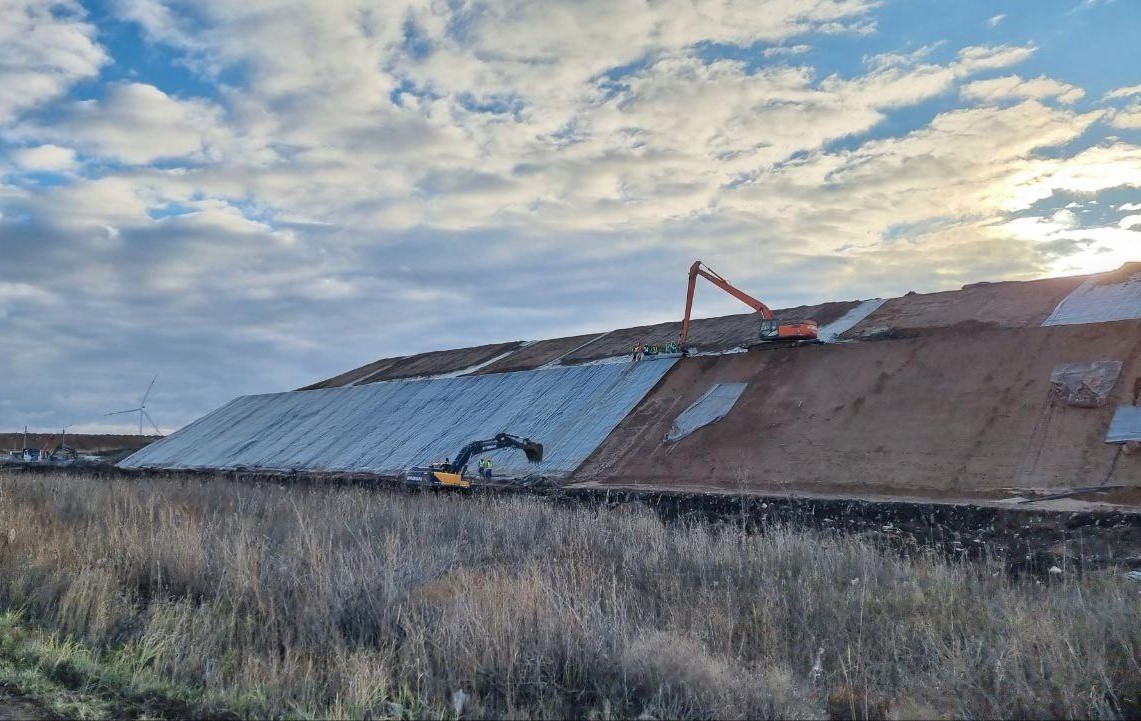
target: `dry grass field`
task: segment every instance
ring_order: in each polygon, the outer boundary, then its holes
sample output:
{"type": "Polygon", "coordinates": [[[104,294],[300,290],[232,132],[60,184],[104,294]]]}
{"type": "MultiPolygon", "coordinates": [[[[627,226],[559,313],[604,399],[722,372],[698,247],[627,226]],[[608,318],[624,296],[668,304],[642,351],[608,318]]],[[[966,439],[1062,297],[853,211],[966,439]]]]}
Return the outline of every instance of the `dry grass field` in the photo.
{"type": "Polygon", "coordinates": [[[749,534],[730,524],[665,523],[646,509],[566,507],[535,498],[503,498],[231,483],[219,479],[99,480],[74,476],[0,474],[0,681],[33,693],[65,695],[44,703],[73,715],[117,715],[128,701],[148,716],[217,715],[316,717],[716,717],[720,718],[1137,717],[1141,712],[1141,588],[1112,571],[1038,578],[1009,579],[1000,562],[956,562],[920,549],[905,554],[870,539],[776,527],[749,534]]]}

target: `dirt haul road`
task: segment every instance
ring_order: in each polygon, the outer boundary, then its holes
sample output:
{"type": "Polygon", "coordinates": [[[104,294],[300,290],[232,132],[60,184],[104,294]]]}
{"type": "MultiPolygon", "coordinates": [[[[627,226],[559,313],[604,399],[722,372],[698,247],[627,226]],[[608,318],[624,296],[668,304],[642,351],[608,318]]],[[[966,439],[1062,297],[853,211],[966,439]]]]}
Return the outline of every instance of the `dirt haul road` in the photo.
{"type": "Polygon", "coordinates": [[[863,493],[962,499],[1009,497],[1008,488],[1069,488],[1104,484],[1141,485],[1141,455],[1124,455],[1103,440],[1116,404],[1133,402],[1135,382],[1141,375],[1141,321],[1043,328],[1000,329],[970,322],[948,328],[912,330],[916,337],[870,342],[757,351],[743,354],[683,359],[577,470],[572,480],[608,485],[863,493]],[[1077,408],[1049,403],[1049,377],[1055,364],[1116,359],[1126,364],[1108,405],[1098,409],[1077,408]],[[749,385],[728,416],[672,444],[663,440],[676,416],[716,383],[743,381],[749,385]]]}

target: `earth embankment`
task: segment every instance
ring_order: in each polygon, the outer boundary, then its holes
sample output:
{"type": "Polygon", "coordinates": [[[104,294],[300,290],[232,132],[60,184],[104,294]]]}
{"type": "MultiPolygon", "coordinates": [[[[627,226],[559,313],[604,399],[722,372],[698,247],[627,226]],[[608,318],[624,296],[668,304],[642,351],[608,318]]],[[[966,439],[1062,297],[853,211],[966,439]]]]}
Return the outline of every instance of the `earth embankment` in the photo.
{"type": "Polygon", "coordinates": [[[683,359],[653,392],[648,395],[576,472],[573,480],[615,485],[748,490],[787,490],[893,494],[934,498],[988,498],[1010,496],[1010,489],[1056,489],[1103,485],[1141,485],[1141,457],[1123,455],[1120,446],[1105,445],[1105,434],[1117,403],[1133,403],[1134,386],[1141,374],[1141,321],[1089,325],[1004,329],[973,325],[915,331],[914,336],[891,340],[758,351],[731,355],[683,359]],[[1106,406],[1098,408],[1073,408],[1050,401],[1050,373],[1057,364],[1099,360],[1123,360],[1123,372],[1106,406]],[[715,383],[748,382],[747,389],[727,416],[672,444],[663,441],[674,419],[715,383]]]}

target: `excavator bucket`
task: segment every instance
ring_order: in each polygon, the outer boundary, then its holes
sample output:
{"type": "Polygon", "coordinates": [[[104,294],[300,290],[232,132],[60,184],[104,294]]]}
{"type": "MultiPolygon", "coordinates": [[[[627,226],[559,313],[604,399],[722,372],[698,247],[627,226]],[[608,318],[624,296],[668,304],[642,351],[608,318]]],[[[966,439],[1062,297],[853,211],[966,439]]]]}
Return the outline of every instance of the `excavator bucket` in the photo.
{"type": "Polygon", "coordinates": [[[538,463],[543,460],[544,450],[543,445],[540,443],[528,441],[523,448],[527,460],[532,463],[538,463]]]}

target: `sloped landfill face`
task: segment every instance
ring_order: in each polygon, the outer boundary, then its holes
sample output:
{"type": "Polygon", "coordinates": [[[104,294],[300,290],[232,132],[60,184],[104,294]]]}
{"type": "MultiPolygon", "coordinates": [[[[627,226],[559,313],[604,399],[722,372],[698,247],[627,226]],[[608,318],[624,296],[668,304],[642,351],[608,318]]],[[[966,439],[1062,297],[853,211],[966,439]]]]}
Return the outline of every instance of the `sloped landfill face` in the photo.
{"type": "Polygon", "coordinates": [[[1103,442],[1116,406],[1134,403],[1134,388],[1141,388],[1141,321],[1022,329],[936,329],[915,337],[889,341],[799,347],[720,356],[684,358],[575,473],[576,481],[612,485],[694,490],[787,489],[824,492],[899,494],[933,497],[1006,497],[1010,488],[1061,489],[1108,484],[1141,485],[1141,457],[1122,458],[1103,442]],[[1051,403],[1052,373],[1062,363],[1101,358],[1123,361],[1119,380],[1103,397],[1106,405],[1086,409],[1051,403]],[[662,443],[676,417],[716,383],[749,383],[727,417],[675,442],[662,443]]]}
{"type": "Polygon", "coordinates": [[[530,465],[518,451],[503,450],[488,454],[498,475],[524,475],[532,473],[555,476],[571,473],[674,365],[672,358],[639,362],[415,381],[393,381],[366,385],[240,397],[168,437],[145,448],[119,463],[126,468],[209,469],[255,469],[366,472],[394,476],[415,465],[455,456],[465,443],[504,432],[529,437],[545,445],[545,461],[530,465]]]}

